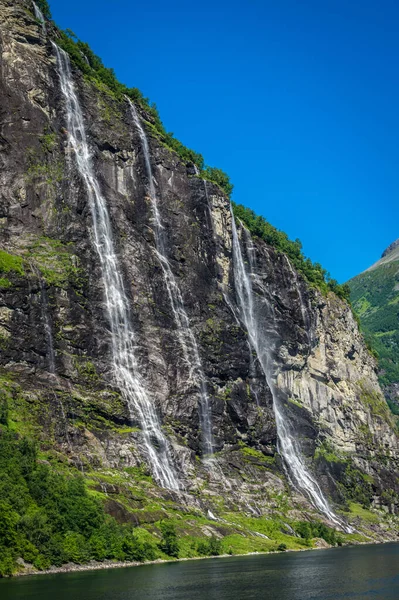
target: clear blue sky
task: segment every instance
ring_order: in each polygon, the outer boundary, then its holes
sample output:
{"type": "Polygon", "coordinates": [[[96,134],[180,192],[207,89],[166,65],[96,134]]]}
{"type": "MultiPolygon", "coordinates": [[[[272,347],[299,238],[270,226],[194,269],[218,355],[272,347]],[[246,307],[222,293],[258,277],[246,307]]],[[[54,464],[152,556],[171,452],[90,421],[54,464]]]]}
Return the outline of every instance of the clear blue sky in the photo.
{"type": "Polygon", "coordinates": [[[399,5],[396,0],[204,0],[197,2],[178,0],[144,2],[127,0],[50,0],[54,20],[63,28],[69,27],[102,58],[106,66],[113,67],[119,79],[128,85],[137,87],[157,105],[166,128],[186,145],[203,154],[207,163],[225,169],[235,186],[233,199],[252,208],[293,238],[300,237],[306,254],[329,270],[332,276],[342,282],[355,275],[377,260],[385,247],[399,236],[399,5]]]}

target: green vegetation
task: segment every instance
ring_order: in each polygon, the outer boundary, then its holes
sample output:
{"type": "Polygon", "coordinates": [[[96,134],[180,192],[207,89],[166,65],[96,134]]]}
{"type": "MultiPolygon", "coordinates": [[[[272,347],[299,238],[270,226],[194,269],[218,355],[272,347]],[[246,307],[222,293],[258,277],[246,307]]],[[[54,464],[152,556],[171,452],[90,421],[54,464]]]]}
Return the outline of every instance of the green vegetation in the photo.
{"type": "Polygon", "coordinates": [[[7,278],[0,278],[0,289],[6,289],[12,286],[12,285],[11,281],[7,278]]]}
{"type": "Polygon", "coordinates": [[[296,398],[289,397],[288,399],[287,397],[288,402],[300,408],[303,408],[303,405],[299,399],[294,399],[296,398]]]}
{"type": "Polygon", "coordinates": [[[20,438],[3,427],[0,434],[0,576],[10,575],[19,568],[16,561],[19,556],[40,570],[67,562],[84,563],[91,559],[142,560],[153,559],[156,555],[156,545],[140,541],[131,525],[118,525],[116,521],[105,513],[100,501],[88,494],[82,478],[78,475],[67,475],[52,471],[48,465],[39,460],[35,444],[24,437],[20,438]]]}
{"type": "Polygon", "coordinates": [[[95,366],[91,361],[86,360],[79,357],[74,357],[74,365],[80,377],[84,379],[89,383],[96,383],[100,379],[95,366]]]}
{"type": "Polygon", "coordinates": [[[54,187],[63,180],[64,174],[64,166],[61,161],[53,162],[43,161],[45,162],[40,162],[35,157],[32,161],[32,155],[28,156],[29,164],[26,174],[26,180],[30,183],[38,179],[41,180],[50,187],[54,187]]]}
{"type": "Polygon", "coordinates": [[[240,450],[244,457],[250,457],[268,465],[275,465],[275,457],[265,455],[263,452],[247,445],[240,440],[239,443],[240,450]]]}
{"type": "MultiPolygon", "coordinates": [[[[79,40],[71,30],[59,31],[57,42],[69,55],[72,61],[83,73],[86,78],[97,85],[100,90],[121,101],[126,96],[142,108],[147,118],[147,125],[152,133],[156,135],[161,143],[178,154],[183,161],[194,163],[197,167],[201,178],[208,180],[218,185],[225,194],[230,198],[233,188],[228,175],[220,169],[206,165],[202,155],[186,147],[169,132],[164,127],[155,104],[150,102],[137,88],[130,88],[119,82],[113,69],[105,67],[101,59],[93,52],[88,44],[79,40]]],[[[304,257],[300,240],[291,241],[286,234],[273,227],[262,217],[241,205],[233,204],[233,209],[236,216],[244,222],[254,236],[260,237],[280,251],[288,255],[294,267],[302,273],[308,282],[325,292],[332,291],[342,299],[348,300],[350,292],[348,286],[338,284],[319,263],[314,263],[309,259],[304,257]]],[[[55,144],[55,140],[48,138],[48,133],[46,138],[42,139],[42,143],[55,144]]],[[[51,181],[57,181],[57,173],[51,173],[51,181]]],[[[49,15],[48,3],[44,1],[43,6],[49,15]]]]}
{"type": "Polygon", "coordinates": [[[343,496],[349,505],[354,502],[359,504],[366,509],[370,507],[372,500],[373,493],[372,480],[368,475],[362,472],[354,466],[352,461],[349,459],[338,486],[343,496]]]}
{"type": "Polygon", "coordinates": [[[366,382],[362,380],[358,383],[361,390],[359,397],[363,404],[369,408],[374,416],[379,416],[388,422],[390,422],[390,413],[386,402],[382,394],[375,390],[368,387],[366,382]]]}
{"type": "Polygon", "coordinates": [[[336,451],[330,443],[325,441],[317,447],[314,456],[315,460],[323,459],[327,462],[332,463],[340,463],[345,461],[345,458],[338,455],[336,451]]]}
{"type": "Polygon", "coordinates": [[[42,236],[35,239],[33,243],[29,246],[27,254],[31,263],[39,270],[41,275],[48,284],[56,287],[63,288],[67,287],[67,283],[72,283],[75,288],[80,288],[82,284],[81,271],[77,265],[77,257],[71,254],[70,246],[64,244],[58,240],[51,238],[42,236]]]}
{"type": "MultiPolygon", "coordinates": [[[[228,175],[221,170],[210,166],[205,166],[204,159],[202,155],[188,148],[175,138],[173,133],[167,131],[162,122],[155,104],[145,97],[137,87],[130,88],[119,82],[113,69],[105,67],[101,59],[93,52],[88,44],[78,39],[76,35],[69,29],[63,31],[58,28],[57,44],[68,53],[72,61],[82,72],[87,79],[93,83],[103,92],[110,95],[120,101],[126,96],[143,109],[147,118],[147,125],[152,129],[163,144],[178,154],[183,161],[194,163],[201,173],[201,177],[205,178],[217,184],[229,197],[233,188],[228,175]]],[[[60,165],[52,173],[48,173],[49,166],[36,163],[30,167],[29,177],[44,175],[54,183],[60,175],[60,165]]],[[[50,152],[54,149],[56,142],[55,133],[48,133],[39,138],[44,150],[50,152]]],[[[51,20],[51,12],[47,0],[37,0],[37,4],[45,17],[51,20]]]]}
{"type": "Polygon", "coordinates": [[[44,16],[49,19],[51,19],[51,11],[48,3],[47,0],[36,0],[36,4],[39,8],[44,16]]]}
{"type": "Polygon", "coordinates": [[[231,183],[228,175],[220,169],[212,167],[206,166],[200,173],[201,177],[217,184],[226,194],[229,198],[231,195],[233,190],[233,186],[231,183]]]}
{"type": "MultiPolygon", "coordinates": [[[[348,282],[351,292],[351,298],[355,312],[358,314],[363,332],[370,347],[377,356],[379,361],[379,377],[382,385],[386,386],[399,381],[399,261],[394,260],[359,275],[348,282]]],[[[390,402],[391,407],[398,414],[399,408],[390,402]]]]}
{"type": "Polygon", "coordinates": [[[223,554],[223,546],[221,540],[215,537],[216,536],[212,536],[206,540],[201,540],[198,544],[197,551],[200,556],[218,556],[223,554]]]}
{"type": "MultiPolygon", "coordinates": [[[[268,536],[268,540],[263,539],[260,547],[265,551],[270,552],[301,549],[313,547],[313,538],[322,538],[328,543],[333,546],[343,544],[343,537],[336,531],[317,520],[311,521],[293,521],[287,516],[283,518],[276,514],[268,518],[262,518],[247,517],[233,513],[227,513],[223,516],[232,524],[237,523],[237,525],[248,531],[256,532],[268,536]],[[288,523],[290,526],[290,534],[288,534],[287,527],[288,523]],[[292,534],[292,530],[296,533],[297,537],[292,534]]],[[[230,545],[235,553],[238,552],[244,553],[248,551],[248,540],[242,538],[239,544],[234,535],[229,535],[223,539],[223,545],[225,549],[230,545]]]]}
{"type": "Polygon", "coordinates": [[[55,149],[57,142],[57,134],[54,132],[49,131],[45,133],[39,137],[39,142],[40,142],[43,149],[45,153],[50,153],[55,149]]]}
{"type": "MultiPolygon", "coordinates": [[[[357,503],[366,509],[370,507],[373,495],[373,478],[359,470],[355,465],[351,457],[338,452],[329,442],[325,441],[316,449],[314,457],[317,461],[323,460],[331,464],[335,464],[335,476],[338,488],[348,507],[353,503],[357,503]]],[[[383,403],[385,413],[389,412],[384,400],[379,397],[379,401],[383,403]]],[[[370,433],[366,427],[363,433],[366,437],[370,433]]]]}
{"type": "MultiPolygon", "coordinates": [[[[40,437],[40,421],[49,418],[55,400],[37,395],[31,388],[26,395],[19,384],[4,373],[0,382],[0,516],[0,574],[7,575],[19,569],[17,559],[21,558],[40,569],[70,561],[80,564],[92,560],[147,560],[245,553],[253,551],[270,552],[313,547],[312,537],[321,537],[333,545],[341,542],[336,533],[320,523],[298,523],[288,516],[292,506],[286,493],[268,492],[274,512],[266,517],[249,517],[236,512],[225,512],[223,498],[212,497],[212,502],[219,507],[221,524],[210,520],[194,508],[182,507],[159,493],[146,467],[104,468],[92,469],[82,456],[85,474],[79,474],[48,436],[40,445],[29,440],[34,436],[40,437]],[[104,511],[111,494],[114,502],[133,516],[137,526],[119,524],[104,511]],[[301,537],[294,537],[291,526],[301,537]]],[[[93,396],[93,407],[83,397],[69,394],[67,408],[69,427],[84,430],[80,412],[87,410],[90,423],[103,421],[104,432],[109,431],[108,412],[114,411],[112,399],[107,399],[108,409],[99,395],[93,396]]],[[[268,459],[255,449],[242,445],[239,451],[250,460],[268,459]]],[[[347,486],[352,488],[357,474],[348,473],[347,486]]],[[[116,435],[122,433],[114,426],[116,435]]]]}
{"type": "Polygon", "coordinates": [[[172,557],[178,557],[179,553],[180,547],[175,527],[173,523],[169,521],[161,521],[160,527],[162,535],[162,539],[159,545],[160,549],[166,554],[172,557]]]}
{"type": "MultiPolygon", "coordinates": [[[[288,515],[290,505],[286,494],[268,492],[276,513],[267,517],[257,518],[223,510],[223,499],[213,497],[212,501],[220,506],[221,525],[207,518],[194,508],[184,508],[161,496],[145,466],[93,470],[81,454],[86,473],[80,474],[59,451],[56,427],[57,411],[53,413],[58,401],[64,400],[69,427],[82,431],[94,423],[109,435],[121,435],[121,429],[107,419],[110,413],[120,414],[112,398],[102,399],[98,392],[91,399],[69,392],[65,400],[59,390],[55,405],[53,396],[44,396],[31,389],[25,394],[21,382],[4,372],[0,380],[0,519],[0,574],[7,575],[18,570],[18,557],[40,569],[45,569],[51,564],[60,565],[66,562],[84,563],[90,560],[145,560],[243,553],[254,551],[270,552],[303,548],[313,545],[311,541],[290,535],[286,524],[296,527],[288,515]],[[134,514],[139,526],[119,525],[104,509],[109,499],[109,491],[121,509],[134,514]],[[31,438],[41,439],[41,425],[45,418],[50,425],[50,434],[39,444],[31,438]],[[262,533],[271,539],[264,539],[254,532],[262,533]],[[82,419],[86,413],[88,421],[86,426],[82,419]]],[[[241,452],[250,460],[269,459],[253,449],[242,445],[241,452]]],[[[61,422],[61,431],[67,426],[61,422]]],[[[93,373],[89,363],[88,372],[93,373]]]]}
{"type": "Polygon", "coordinates": [[[350,290],[346,284],[340,285],[336,280],[332,279],[326,270],[318,263],[314,263],[303,255],[301,242],[297,238],[294,242],[288,238],[287,234],[277,229],[266,221],[264,217],[258,215],[252,210],[242,205],[233,203],[232,204],[234,214],[236,218],[243,222],[253,236],[261,239],[273,247],[279,252],[285,253],[289,258],[294,268],[300,272],[310,284],[318,288],[324,293],[331,291],[343,299],[349,300],[350,290]]]}
{"type": "MultiPolygon", "coordinates": [[[[17,434],[8,428],[9,422],[7,401],[2,400],[0,407],[0,576],[10,575],[18,571],[20,558],[40,570],[70,562],[81,564],[94,560],[144,561],[159,558],[176,558],[180,556],[218,556],[227,550],[230,554],[244,550],[248,551],[255,547],[262,551],[273,551],[289,547],[302,547],[297,539],[281,534],[275,529],[277,539],[268,541],[235,534],[233,522],[230,534],[222,540],[214,535],[204,538],[200,526],[215,525],[195,512],[183,517],[175,512],[177,518],[163,519],[153,526],[135,527],[129,524],[119,524],[104,511],[102,500],[107,498],[101,493],[90,489],[90,476],[84,478],[62,462],[54,463],[50,456],[39,451],[37,445],[26,437],[17,434]],[[157,530],[162,535],[159,542],[154,534],[157,530]]],[[[150,477],[130,478],[137,475],[136,470],[126,469],[126,474],[121,472],[104,475],[97,473],[93,476],[93,484],[98,480],[118,485],[119,490],[132,481],[139,485],[133,487],[125,500],[118,494],[118,501],[129,505],[131,501],[149,502],[146,510],[151,520],[151,510],[156,514],[162,514],[161,506],[155,501],[147,500],[145,488],[152,484],[150,477]]],[[[270,522],[260,519],[250,519],[252,527],[270,531],[275,528],[270,522]]]]}
{"type": "MultiPolygon", "coordinates": [[[[3,250],[0,250],[0,274],[7,274],[12,272],[22,276],[25,274],[23,263],[23,259],[19,256],[13,255],[8,253],[3,250]]],[[[3,286],[5,281],[7,281],[3,279],[3,286]]],[[[8,287],[6,283],[4,287],[8,287]]]]}
{"type": "Polygon", "coordinates": [[[79,40],[71,30],[61,31],[57,42],[69,55],[72,61],[84,74],[87,79],[100,86],[101,90],[111,95],[118,100],[122,100],[126,96],[143,109],[148,120],[147,124],[154,132],[163,144],[178,154],[183,161],[194,163],[197,167],[202,177],[217,184],[230,197],[233,187],[227,174],[221,170],[210,166],[205,166],[204,159],[202,155],[188,148],[175,138],[173,133],[167,131],[162,122],[155,104],[150,102],[137,88],[130,88],[119,82],[113,69],[105,67],[99,57],[95,55],[88,44],[79,40]]]}
{"type": "Polygon", "coordinates": [[[342,539],[337,533],[334,529],[328,527],[322,523],[318,522],[301,521],[295,524],[295,528],[296,532],[304,539],[309,542],[313,538],[320,538],[324,539],[327,543],[333,546],[337,545],[342,545],[342,539]]]}
{"type": "Polygon", "coordinates": [[[381,516],[377,514],[366,508],[360,504],[355,502],[350,502],[349,507],[348,514],[351,516],[358,517],[367,523],[377,524],[381,521],[381,516]]]}

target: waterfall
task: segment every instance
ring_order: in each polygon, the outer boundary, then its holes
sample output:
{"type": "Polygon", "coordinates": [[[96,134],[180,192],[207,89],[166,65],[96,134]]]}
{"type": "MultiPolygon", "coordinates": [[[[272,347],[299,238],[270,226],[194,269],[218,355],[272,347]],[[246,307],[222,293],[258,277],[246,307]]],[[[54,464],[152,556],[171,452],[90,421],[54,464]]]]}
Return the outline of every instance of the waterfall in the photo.
{"type": "Polygon", "coordinates": [[[127,404],[132,421],[137,416],[141,426],[146,458],[153,471],[154,477],[163,487],[175,489],[179,487],[170,456],[167,441],[161,430],[161,425],[153,404],[140,373],[135,352],[137,346],[129,315],[129,303],[125,293],[123,281],[114,246],[111,224],[105,199],[101,192],[99,184],[95,176],[85,130],[82,112],[74,86],[68,55],[52,41],[56,53],[61,91],[65,102],[69,143],[74,153],[78,170],[85,186],[92,216],[94,243],[100,262],[105,293],[105,301],[111,336],[113,369],[115,380],[127,404]]]}
{"type": "MultiPolygon", "coordinates": [[[[39,269],[33,266],[33,269],[40,281],[41,297],[41,313],[42,321],[44,325],[44,329],[46,341],[46,355],[48,363],[48,371],[50,374],[54,385],[58,380],[56,373],[55,360],[54,341],[52,331],[51,321],[49,317],[49,308],[47,292],[45,282],[40,273],[39,269]]],[[[60,395],[57,395],[53,386],[52,392],[55,402],[59,404],[63,422],[68,449],[71,450],[71,446],[68,431],[68,422],[62,400],[60,395]]]]}
{"type": "Polygon", "coordinates": [[[34,13],[36,18],[42,25],[42,30],[45,35],[46,33],[46,28],[45,19],[43,14],[40,9],[34,1],[33,2],[34,13]]]}
{"type": "MultiPolygon", "coordinates": [[[[348,527],[334,514],[317,482],[306,466],[295,433],[295,424],[290,423],[282,402],[273,369],[273,353],[276,347],[276,342],[273,338],[273,330],[266,334],[259,317],[259,302],[269,303],[266,297],[258,298],[253,291],[252,281],[256,279],[254,264],[253,247],[249,232],[245,232],[250,243],[249,250],[249,261],[245,265],[234,216],[231,208],[232,217],[234,282],[240,317],[247,330],[250,343],[256,353],[270,390],[272,394],[278,441],[278,449],[282,456],[288,471],[289,477],[294,486],[300,489],[310,500],[316,509],[323,513],[334,524],[349,531],[348,527]]],[[[269,317],[273,320],[273,308],[268,305],[269,317]]]]}
{"type": "Polygon", "coordinates": [[[309,352],[311,352],[312,347],[313,343],[312,332],[312,325],[308,310],[309,304],[306,304],[300,285],[298,281],[298,275],[294,270],[288,257],[284,253],[284,257],[287,263],[287,265],[290,271],[295,284],[298,296],[303,323],[303,324],[309,344],[309,352]]]}
{"type": "Polygon", "coordinates": [[[190,373],[190,380],[199,387],[200,395],[200,417],[202,444],[202,452],[206,455],[213,455],[212,421],[210,403],[198,347],[194,334],[191,328],[190,321],[184,306],[183,298],[167,257],[163,228],[160,215],[150,159],[150,152],[147,137],[135,107],[128,97],[132,118],[141,140],[148,180],[148,190],[152,208],[156,249],[156,256],[161,266],[169,300],[176,325],[178,338],[182,349],[185,361],[190,373]]]}
{"type": "MultiPolygon", "coordinates": [[[[204,190],[207,203],[208,215],[209,213],[210,227],[211,227],[213,236],[215,235],[212,208],[208,192],[207,182],[206,179],[202,178],[202,179],[204,186],[204,190]]],[[[194,162],[193,164],[194,170],[196,176],[200,178],[200,171],[198,167],[194,162]]]]}
{"type": "Polygon", "coordinates": [[[48,372],[52,375],[55,375],[55,360],[54,341],[52,331],[51,321],[49,317],[49,305],[45,281],[42,276],[40,271],[34,263],[31,263],[31,269],[36,276],[40,283],[40,303],[41,319],[44,329],[46,344],[46,355],[48,372]]]}
{"type": "Polygon", "coordinates": [[[207,180],[203,179],[204,188],[207,205],[208,213],[209,217],[210,227],[212,231],[212,235],[215,240],[215,229],[213,217],[211,201],[208,192],[207,180]]]}
{"type": "Polygon", "coordinates": [[[49,373],[53,375],[55,374],[55,356],[53,338],[51,325],[50,320],[48,314],[49,311],[48,306],[48,301],[47,294],[44,282],[42,278],[40,279],[41,293],[41,308],[42,318],[44,326],[44,330],[46,339],[47,356],[49,373]]]}

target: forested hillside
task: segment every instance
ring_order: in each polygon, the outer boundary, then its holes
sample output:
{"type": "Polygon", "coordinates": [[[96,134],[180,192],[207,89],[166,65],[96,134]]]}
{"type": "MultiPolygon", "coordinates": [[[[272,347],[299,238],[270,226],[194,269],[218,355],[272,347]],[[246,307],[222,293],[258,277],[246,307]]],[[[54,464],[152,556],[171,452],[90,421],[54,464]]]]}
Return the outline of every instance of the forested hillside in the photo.
{"type": "Polygon", "coordinates": [[[351,292],[351,297],[354,308],[360,319],[364,333],[369,344],[378,357],[379,365],[379,379],[384,389],[389,403],[394,413],[399,415],[399,267],[398,244],[396,241],[383,254],[381,259],[369,269],[348,282],[351,292]]]}

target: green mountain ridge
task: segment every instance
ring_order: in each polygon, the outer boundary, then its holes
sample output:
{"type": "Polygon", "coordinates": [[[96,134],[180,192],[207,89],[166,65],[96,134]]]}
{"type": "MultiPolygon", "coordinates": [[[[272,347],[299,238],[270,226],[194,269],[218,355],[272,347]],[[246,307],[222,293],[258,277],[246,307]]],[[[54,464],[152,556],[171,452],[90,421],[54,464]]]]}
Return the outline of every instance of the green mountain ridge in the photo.
{"type": "Polygon", "coordinates": [[[399,415],[399,238],[389,246],[383,253],[380,259],[365,271],[352,279],[348,282],[351,292],[351,299],[354,309],[360,320],[363,331],[370,346],[379,357],[379,378],[388,402],[395,413],[399,415]]]}

